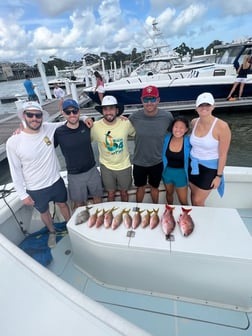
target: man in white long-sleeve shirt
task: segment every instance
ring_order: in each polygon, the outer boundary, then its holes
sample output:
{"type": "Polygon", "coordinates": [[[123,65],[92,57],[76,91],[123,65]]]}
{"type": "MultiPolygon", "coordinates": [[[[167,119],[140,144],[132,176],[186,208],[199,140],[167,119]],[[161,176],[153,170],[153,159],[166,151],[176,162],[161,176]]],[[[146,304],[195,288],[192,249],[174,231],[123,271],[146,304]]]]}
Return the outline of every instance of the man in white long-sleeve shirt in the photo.
{"type": "Polygon", "coordinates": [[[18,113],[24,125],[24,129],[18,134],[13,135],[7,140],[6,147],[10,170],[13,182],[20,198],[24,205],[33,206],[40,212],[42,221],[49,230],[48,246],[51,247],[55,246],[56,240],[56,234],[51,215],[49,211],[49,202],[53,201],[58,205],[65,220],[68,221],[70,217],[70,211],[67,202],[67,191],[63,180],[60,176],[59,169],[59,163],[55,151],[53,138],[56,128],[64,123],[49,123],[43,122],[46,118],[47,114],[38,103],[33,101],[24,103],[23,108],[18,113]]]}
{"type": "Polygon", "coordinates": [[[61,88],[59,87],[58,83],[55,83],[54,85],[54,89],[53,91],[55,98],[59,100],[59,109],[62,113],[62,107],[64,99],[65,93],[65,91],[61,88]]]}

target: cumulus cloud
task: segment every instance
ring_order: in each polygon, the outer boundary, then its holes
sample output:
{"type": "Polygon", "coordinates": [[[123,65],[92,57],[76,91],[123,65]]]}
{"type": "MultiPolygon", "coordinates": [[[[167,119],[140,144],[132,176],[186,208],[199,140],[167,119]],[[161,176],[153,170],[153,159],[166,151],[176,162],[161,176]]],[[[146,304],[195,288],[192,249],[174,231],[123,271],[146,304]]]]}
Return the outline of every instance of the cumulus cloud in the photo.
{"type": "Polygon", "coordinates": [[[173,30],[176,34],[177,33],[185,29],[185,27],[190,25],[191,23],[195,23],[195,21],[199,21],[199,20],[206,11],[207,10],[205,6],[201,4],[197,5],[192,4],[189,7],[182,11],[180,13],[175,19],[173,25],[173,30]]]}
{"type": "Polygon", "coordinates": [[[136,47],[138,51],[152,44],[154,34],[152,21],[156,20],[163,40],[175,47],[186,41],[190,47],[206,46],[214,40],[219,39],[229,41],[241,36],[245,31],[248,35],[251,29],[249,17],[252,11],[252,2],[248,0],[243,0],[242,4],[236,0],[207,0],[203,2],[198,0],[193,1],[189,0],[151,0],[147,1],[139,0],[120,1],[116,0],[62,0],[58,1],[46,0],[7,0],[1,5],[0,22],[0,60],[18,60],[22,58],[25,62],[28,58],[35,60],[38,55],[45,58],[53,53],[58,57],[70,60],[79,60],[85,52],[100,54],[102,52],[114,52],[118,50],[129,54],[136,47]]]}

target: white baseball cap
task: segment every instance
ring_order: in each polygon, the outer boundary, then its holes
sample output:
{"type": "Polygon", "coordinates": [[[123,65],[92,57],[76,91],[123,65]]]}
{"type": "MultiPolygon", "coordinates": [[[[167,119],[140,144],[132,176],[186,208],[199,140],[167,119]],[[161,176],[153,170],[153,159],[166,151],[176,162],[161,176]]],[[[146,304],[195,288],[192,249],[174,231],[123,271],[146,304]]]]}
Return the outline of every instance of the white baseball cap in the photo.
{"type": "Polygon", "coordinates": [[[23,119],[23,113],[26,111],[31,111],[35,110],[39,111],[43,113],[43,121],[46,121],[49,117],[49,115],[47,111],[43,110],[42,106],[37,102],[35,101],[28,101],[23,103],[21,108],[17,110],[18,117],[21,119],[23,119]]]}
{"type": "Polygon", "coordinates": [[[214,105],[215,103],[215,102],[214,98],[212,94],[208,92],[205,92],[201,94],[197,97],[196,102],[196,108],[200,106],[200,105],[205,103],[206,104],[214,105]]]}

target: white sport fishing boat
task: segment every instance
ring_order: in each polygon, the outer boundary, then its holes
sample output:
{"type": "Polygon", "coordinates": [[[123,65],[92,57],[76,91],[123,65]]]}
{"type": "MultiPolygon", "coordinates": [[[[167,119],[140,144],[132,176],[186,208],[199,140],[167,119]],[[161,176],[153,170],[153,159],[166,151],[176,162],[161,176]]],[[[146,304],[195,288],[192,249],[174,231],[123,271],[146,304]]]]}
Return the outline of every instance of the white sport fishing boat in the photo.
{"type": "MultiPolygon", "coordinates": [[[[165,192],[163,187],[160,188],[160,205],[151,204],[148,189],[142,204],[135,204],[135,190],[131,189],[129,202],[106,202],[77,209],[67,224],[67,230],[59,230],[57,234],[59,241],[54,249],[41,252],[50,256],[47,267],[43,265],[30,256],[44,244],[40,241],[36,247],[31,247],[24,252],[24,242],[33,237],[47,241],[47,232],[43,230],[38,213],[31,207],[23,206],[15,192],[11,183],[1,187],[0,212],[0,253],[1,275],[0,279],[1,297],[1,334],[6,336],[21,335],[31,336],[83,334],[88,335],[150,335],[165,336],[170,335],[193,336],[197,335],[234,336],[246,336],[252,334],[252,196],[252,168],[240,167],[225,167],[225,195],[220,199],[216,191],[212,192],[205,207],[185,207],[191,210],[190,214],[195,226],[193,232],[185,238],[177,225],[169,238],[164,235],[161,222],[153,229],[139,225],[136,229],[127,229],[123,222],[117,229],[107,228],[103,225],[98,228],[88,226],[87,209],[91,215],[112,209],[114,217],[124,209],[133,217],[136,211],[156,211],[160,220],[165,208],[165,192]]],[[[177,221],[182,210],[180,205],[176,205],[173,214],[177,221]]],[[[61,173],[65,180],[67,173],[61,173]]],[[[54,221],[62,222],[60,217],[54,221]]]]}
{"type": "MultiPolygon", "coordinates": [[[[128,105],[141,104],[141,91],[145,86],[154,85],[158,87],[161,102],[166,103],[195,102],[195,97],[204,92],[211,92],[216,99],[226,99],[229,93],[237,75],[235,66],[236,67],[243,62],[244,55],[252,54],[252,39],[249,40],[216,46],[216,49],[223,52],[217,63],[208,64],[204,63],[200,64],[192,63],[182,67],[174,67],[172,71],[165,72],[161,71],[156,73],[152,72],[148,74],[122,78],[119,80],[105,84],[106,95],[114,95],[121,104],[128,105]]],[[[248,76],[248,80],[244,88],[243,98],[251,98],[252,82],[252,72],[248,76]]],[[[99,103],[99,99],[98,95],[94,93],[94,87],[84,88],[84,92],[95,102],[99,103]]]]}

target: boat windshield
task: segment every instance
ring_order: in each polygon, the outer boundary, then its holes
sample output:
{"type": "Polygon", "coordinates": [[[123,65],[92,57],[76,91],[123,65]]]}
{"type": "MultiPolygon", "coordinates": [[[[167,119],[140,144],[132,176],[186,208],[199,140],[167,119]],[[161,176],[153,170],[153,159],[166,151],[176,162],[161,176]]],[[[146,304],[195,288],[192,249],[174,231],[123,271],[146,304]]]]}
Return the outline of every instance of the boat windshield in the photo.
{"type": "Polygon", "coordinates": [[[218,63],[221,64],[233,64],[234,61],[238,54],[242,51],[243,47],[244,46],[234,46],[236,47],[231,47],[224,50],[224,52],[220,58],[218,63]]]}
{"type": "Polygon", "coordinates": [[[251,43],[248,43],[248,45],[243,44],[237,45],[235,45],[221,46],[220,49],[216,48],[219,56],[218,57],[217,63],[222,64],[233,64],[236,60],[241,64],[243,61],[244,55],[251,54],[252,52],[252,47],[251,43]],[[239,55],[239,57],[237,60],[236,59],[239,55]]]}

